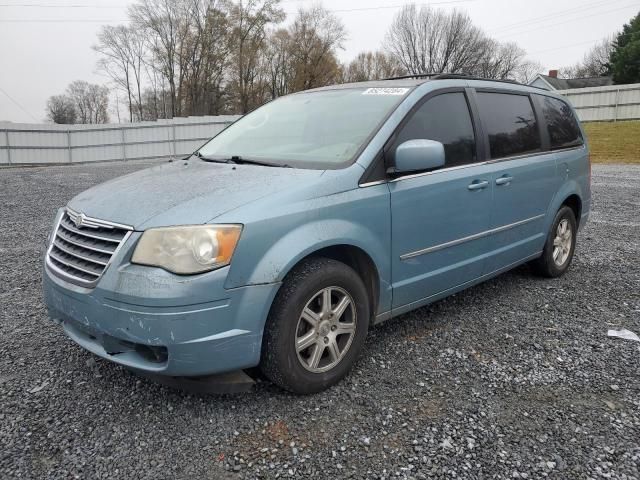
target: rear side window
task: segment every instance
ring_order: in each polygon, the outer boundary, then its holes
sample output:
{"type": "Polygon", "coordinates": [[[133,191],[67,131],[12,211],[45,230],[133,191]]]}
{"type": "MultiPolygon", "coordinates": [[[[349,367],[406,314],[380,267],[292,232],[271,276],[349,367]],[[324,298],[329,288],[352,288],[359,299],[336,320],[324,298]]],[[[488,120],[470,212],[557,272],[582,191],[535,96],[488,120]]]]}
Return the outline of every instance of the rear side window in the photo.
{"type": "Polygon", "coordinates": [[[583,141],[578,122],[568,104],[558,99],[542,96],[542,108],[550,139],[550,143],[551,149],[568,148],[582,145],[583,141]]]}
{"type": "Polygon", "coordinates": [[[440,142],[444,145],[445,153],[445,167],[456,166],[476,162],[476,153],[474,132],[469,110],[465,95],[461,92],[454,92],[441,94],[431,98],[418,108],[399,133],[394,145],[393,150],[403,142],[416,139],[426,139],[440,142]]]}
{"type": "Polygon", "coordinates": [[[527,95],[477,92],[478,105],[483,126],[488,135],[490,148],[491,158],[500,158],[518,155],[541,150],[541,139],[539,134],[538,125],[530,99],[527,95]]]}

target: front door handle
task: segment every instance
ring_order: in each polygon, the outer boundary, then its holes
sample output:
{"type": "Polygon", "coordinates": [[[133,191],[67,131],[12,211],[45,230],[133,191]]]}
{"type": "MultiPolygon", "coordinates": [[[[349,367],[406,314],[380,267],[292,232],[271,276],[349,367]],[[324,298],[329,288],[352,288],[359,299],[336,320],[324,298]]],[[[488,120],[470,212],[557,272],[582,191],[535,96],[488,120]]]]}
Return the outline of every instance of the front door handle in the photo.
{"type": "Polygon", "coordinates": [[[470,184],[468,185],[468,189],[473,191],[474,190],[480,190],[486,188],[489,184],[489,182],[485,180],[479,181],[481,180],[475,180],[470,184]]]}
{"type": "Polygon", "coordinates": [[[508,175],[503,175],[505,176],[500,177],[495,181],[496,185],[508,185],[513,179],[513,177],[508,175]]]}

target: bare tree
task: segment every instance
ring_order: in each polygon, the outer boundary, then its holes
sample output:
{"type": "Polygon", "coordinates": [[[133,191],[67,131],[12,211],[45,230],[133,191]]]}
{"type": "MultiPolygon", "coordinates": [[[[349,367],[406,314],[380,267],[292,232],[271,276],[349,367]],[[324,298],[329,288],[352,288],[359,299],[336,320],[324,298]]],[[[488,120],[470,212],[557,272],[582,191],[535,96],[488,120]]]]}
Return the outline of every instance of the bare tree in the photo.
{"type": "Polygon", "coordinates": [[[181,99],[185,70],[184,63],[187,57],[183,55],[186,44],[186,39],[189,34],[189,5],[188,0],[138,0],[140,1],[129,8],[129,15],[135,27],[144,31],[146,35],[152,39],[148,44],[154,59],[155,65],[167,81],[171,97],[171,117],[181,115],[181,99]]]}
{"type": "Polygon", "coordinates": [[[103,26],[98,36],[98,43],[92,47],[104,57],[98,63],[100,69],[106,73],[118,87],[126,93],[128,101],[129,120],[133,122],[134,110],[138,120],[142,120],[142,86],[145,50],[145,38],[136,27],[118,26],[103,26]]]}
{"type": "Polygon", "coordinates": [[[429,7],[418,8],[412,4],[402,8],[395,17],[385,39],[385,48],[410,74],[429,73],[461,73],[499,79],[513,78],[519,75],[519,70],[525,59],[525,51],[513,43],[501,43],[489,37],[479,28],[474,25],[467,14],[456,10],[449,13],[429,7]]]}
{"type": "Polygon", "coordinates": [[[279,7],[279,0],[240,0],[238,4],[234,4],[231,8],[230,16],[233,27],[231,46],[233,54],[231,68],[233,79],[233,85],[238,104],[237,111],[244,114],[264,101],[263,90],[264,86],[261,81],[261,62],[265,46],[268,25],[281,22],[284,18],[284,13],[279,7]]]}
{"type": "Polygon", "coordinates": [[[107,87],[95,84],[91,84],[85,81],[78,80],[73,82],[67,87],[66,94],[74,106],[77,116],[77,123],[86,124],[97,124],[108,123],[109,119],[108,115],[109,101],[109,91],[107,87]]]}
{"type": "MultiPolygon", "coordinates": [[[[149,87],[143,91],[143,110],[144,120],[153,120],[171,118],[173,109],[172,106],[173,99],[169,91],[166,78],[161,71],[152,55],[147,55],[145,59],[144,69],[149,87]]],[[[157,51],[158,47],[151,47],[159,42],[156,38],[148,38],[149,48],[152,51],[157,51]]]]}
{"type": "Polygon", "coordinates": [[[334,15],[317,4],[307,9],[300,9],[289,29],[280,29],[269,34],[266,47],[263,53],[263,66],[265,81],[268,85],[269,94],[272,98],[292,92],[339,82],[341,80],[342,68],[337,59],[336,52],[342,45],[346,37],[346,31],[340,20],[334,15]]]}
{"type": "MultiPolygon", "coordinates": [[[[280,0],[137,0],[129,9],[130,26],[104,27],[100,33],[95,48],[102,56],[98,66],[108,74],[118,89],[126,93],[130,121],[189,115],[245,113],[267,100],[292,92],[340,82],[385,78],[407,73],[445,72],[474,74],[494,78],[524,78],[535,67],[524,58],[524,51],[514,44],[504,44],[491,39],[472,23],[468,15],[457,11],[448,12],[427,7],[404,6],[395,17],[385,39],[385,50],[376,52],[363,52],[344,66],[336,57],[347,36],[346,29],[338,17],[318,4],[299,10],[287,28],[276,28],[285,16],[280,7],[280,0]]],[[[78,118],[85,118],[84,107],[76,107],[78,118]]]]}
{"type": "Polygon", "coordinates": [[[613,49],[614,41],[614,37],[606,37],[588,51],[584,56],[581,62],[571,66],[560,69],[559,74],[562,78],[572,78],[595,77],[607,75],[609,72],[609,62],[611,53],[613,49]]]}
{"type": "Polygon", "coordinates": [[[515,71],[513,75],[513,79],[519,82],[524,84],[528,84],[532,82],[540,72],[541,74],[544,70],[544,65],[537,61],[531,60],[523,60],[518,66],[515,71]]]}
{"type": "Polygon", "coordinates": [[[343,82],[357,82],[371,80],[382,79],[402,75],[407,72],[396,58],[382,51],[374,52],[361,52],[350,62],[343,68],[343,82]]]}
{"type": "Polygon", "coordinates": [[[443,72],[458,73],[475,71],[492,46],[480,29],[474,26],[469,16],[465,13],[454,10],[450,13],[428,7],[417,8],[413,3],[404,7],[397,13],[386,36],[384,44],[387,51],[397,59],[410,74],[426,73],[438,73],[443,72]]]}
{"type": "Polygon", "coordinates": [[[347,36],[345,27],[336,15],[317,4],[307,9],[300,9],[289,31],[291,39],[292,81],[291,90],[297,91],[316,87],[338,82],[340,74],[340,67],[335,54],[337,49],[343,48],[343,43],[347,36]]]}
{"type": "Polygon", "coordinates": [[[289,93],[292,75],[292,68],[291,55],[292,43],[290,33],[285,29],[279,29],[269,34],[267,45],[264,55],[264,64],[271,100],[289,93]]]}
{"type": "Polygon", "coordinates": [[[77,116],[73,102],[67,95],[55,95],[48,98],[46,110],[47,118],[52,122],[58,124],[75,124],[77,116]]]}
{"type": "Polygon", "coordinates": [[[487,39],[484,54],[474,69],[470,69],[467,73],[471,73],[485,78],[502,79],[513,79],[517,74],[519,68],[524,61],[525,51],[514,43],[499,43],[493,40],[487,39]]]}
{"type": "Polygon", "coordinates": [[[224,89],[222,83],[230,65],[230,31],[229,15],[230,3],[226,0],[189,0],[189,15],[190,27],[185,48],[183,50],[185,74],[184,102],[186,111],[190,114],[219,114],[223,108],[224,89]]]}

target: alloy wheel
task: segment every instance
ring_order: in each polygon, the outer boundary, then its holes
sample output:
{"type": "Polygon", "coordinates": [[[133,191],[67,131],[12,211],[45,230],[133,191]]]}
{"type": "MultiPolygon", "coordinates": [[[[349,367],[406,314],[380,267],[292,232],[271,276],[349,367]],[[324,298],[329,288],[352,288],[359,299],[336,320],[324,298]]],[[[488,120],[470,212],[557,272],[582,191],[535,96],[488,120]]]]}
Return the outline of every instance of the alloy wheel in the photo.
{"type": "Polygon", "coordinates": [[[556,230],[556,235],[553,241],[553,260],[557,266],[562,266],[568,259],[571,251],[572,243],[572,235],[571,226],[568,220],[564,217],[559,223],[556,230]]]}
{"type": "Polygon", "coordinates": [[[322,289],[314,294],[305,305],[299,318],[296,329],[295,346],[298,358],[302,366],[307,370],[314,373],[321,373],[332,369],[343,359],[350,347],[356,332],[356,311],[354,301],[350,294],[342,288],[335,286],[331,286],[322,289]]]}

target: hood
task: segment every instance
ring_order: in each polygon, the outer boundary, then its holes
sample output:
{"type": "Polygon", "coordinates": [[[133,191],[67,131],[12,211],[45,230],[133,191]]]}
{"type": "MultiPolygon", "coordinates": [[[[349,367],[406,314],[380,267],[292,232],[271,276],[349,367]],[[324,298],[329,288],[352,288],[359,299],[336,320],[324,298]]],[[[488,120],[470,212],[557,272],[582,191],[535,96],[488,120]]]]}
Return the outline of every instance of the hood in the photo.
{"type": "Polygon", "coordinates": [[[299,187],[306,181],[312,181],[322,175],[324,171],[270,167],[255,165],[238,165],[213,163],[197,160],[172,162],[117,178],[84,191],[69,202],[69,208],[92,217],[132,226],[137,230],[159,226],[205,223],[224,213],[289,187],[299,187]]]}

